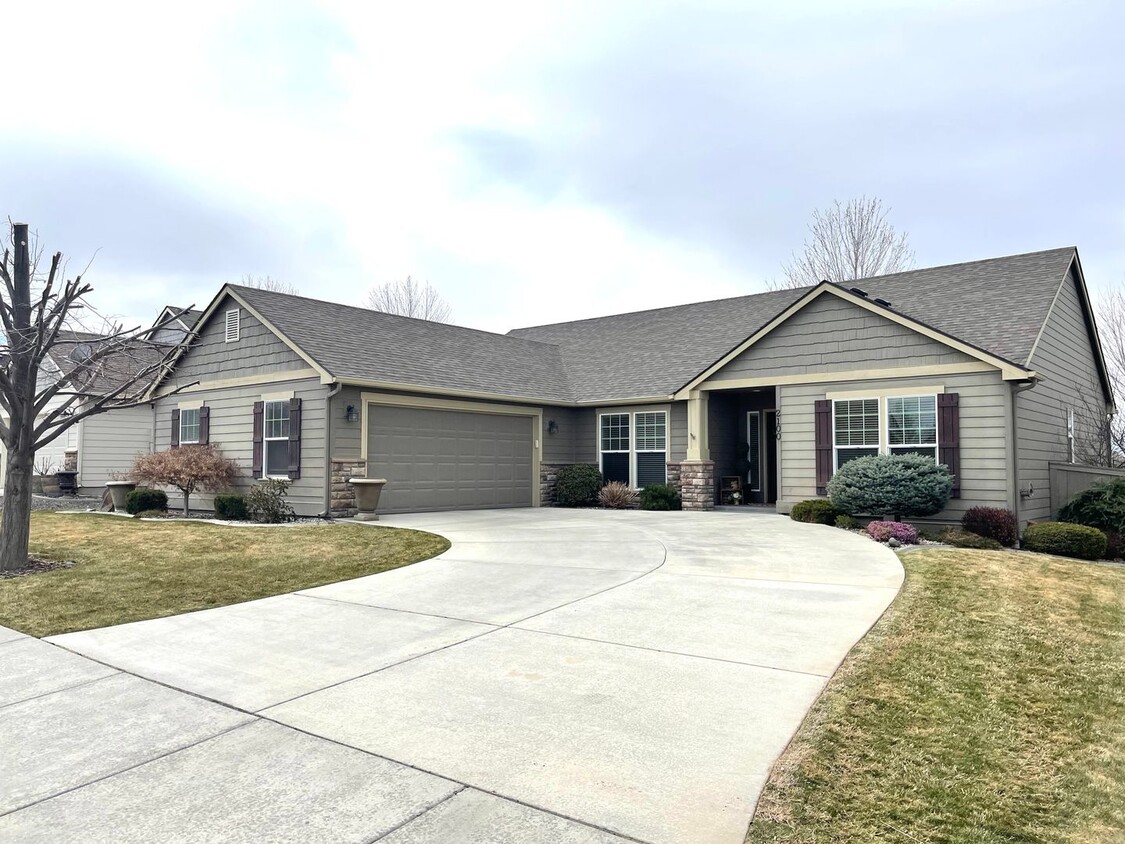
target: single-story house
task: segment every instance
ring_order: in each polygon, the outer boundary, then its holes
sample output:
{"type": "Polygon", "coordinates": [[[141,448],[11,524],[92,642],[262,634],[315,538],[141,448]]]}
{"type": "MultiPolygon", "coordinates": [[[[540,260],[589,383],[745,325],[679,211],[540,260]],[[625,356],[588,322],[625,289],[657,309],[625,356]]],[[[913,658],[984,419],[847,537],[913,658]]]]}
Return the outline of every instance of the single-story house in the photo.
{"type": "Polygon", "coordinates": [[[503,335],[227,284],[198,319],[196,337],[153,393],[156,449],[194,442],[213,442],[245,466],[247,478],[288,478],[291,502],[300,514],[346,513],[353,504],[345,480],[355,475],[388,479],[380,509],[389,512],[549,505],[557,468],[572,463],[596,464],[607,478],[638,486],[665,481],[682,488],[685,509],[711,509],[720,499],[720,479],[739,477],[747,500],[786,512],[798,500],[821,496],[832,473],[847,460],[865,454],[918,452],[948,465],[956,476],[955,497],[935,521],[954,521],[973,504],[1008,507],[1024,521],[1049,517],[1049,463],[1075,461],[1113,411],[1113,399],[1077,250],[1065,248],[863,279],[527,328],[503,335]]]}

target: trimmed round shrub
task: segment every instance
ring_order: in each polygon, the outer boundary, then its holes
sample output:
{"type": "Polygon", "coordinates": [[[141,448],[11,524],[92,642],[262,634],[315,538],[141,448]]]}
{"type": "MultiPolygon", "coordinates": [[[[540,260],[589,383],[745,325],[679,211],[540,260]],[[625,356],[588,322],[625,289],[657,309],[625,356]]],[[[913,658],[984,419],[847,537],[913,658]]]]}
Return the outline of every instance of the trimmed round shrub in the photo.
{"type": "Polygon", "coordinates": [[[1097,528],[1077,524],[1061,522],[1041,522],[1029,525],[1024,535],[1023,545],[1027,550],[1087,560],[1096,560],[1101,558],[1106,551],[1107,541],[1105,533],[1097,528]]]}
{"type": "Polygon", "coordinates": [[[285,499],[290,485],[288,481],[279,479],[260,479],[244,498],[249,517],[255,522],[267,524],[275,524],[295,520],[295,512],[285,499]]]}
{"type": "Polygon", "coordinates": [[[1095,527],[1107,533],[1112,532],[1120,534],[1125,533],[1125,477],[1096,483],[1072,498],[1058,512],[1058,521],[1095,527]]]}
{"type": "Polygon", "coordinates": [[[682,509],[682,499],[675,487],[667,484],[654,484],[642,488],[640,492],[640,505],[642,510],[665,511],[682,509]]]}
{"type": "Polygon", "coordinates": [[[922,455],[908,454],[904,455],[880,455],[857,458],[846,463],[837,471],[828,484],[829,498],[838,511],[871,516],[893,515],[895,521],[900,521],[902,517],[931,515],[940,511],[947,505],[952,489],[953,479],[947,468],[922,455]]]}
{"type": "Polygon", "coordinates": [[[557,473],[555,491],[555,503],[561,507],[583,507],[594,506],[597,502],[597,496],[603,482],[601,474],[597,467],[586,464],[574,464],[561,467],[557,473]]]}
{"type": "Polygon", "coordinates": [[[248,520],[249,514],[245,497],[239,494],[216,494],[213,499],[215,518],[226,520],[248,520]]]}
{"type": "Polygon", "coordinates": [[[130,492],[126,499],[126,512],[133,515],[146,511],[166,511],[168,506],[168,498],[166,493],[162,490],[140,487],[130,492]]]}
{"type": "Polygon", "coordinates": [[[828,525],[834,525],[841,514],[839,510],[833,506],[832,502],[824,499],[811,499],[798,502],[793,505],[790,512],[790,518],[795,521],[807,523],[814,523],[828,525]]]}
{"type": "Polygon", "coordinates": [[[866,531],[870,537],[879,542],[885,542],[894,539],[903,544],[916,544],[918,540],[918,532],[912,525],[895,521],[872,521],[866,527],[866,531]]]}
{"type": "Polygon", "coordinates": [[[941,533],[937,538],[942,543],[961,548],[987,550],[1002,550],[1003,546],[995,539],[957,528],[949,528],[941,533]]]}
{"type": "Polygon", "coordinates": [[[598,491],[598,500],[602,507],[609,509],[630,509],[636,506],[638,502],[638,493],[623,482],[614,481],[607,484],[598,491]]]}
{"type": "Polygon", "coordinates": [[[961,525],[966,531],[995,540],[1002,546],[1010,547],[1015,545],[1018,539],[1018,530],[1017,521],[1014,513],[1008,509],[991,507],[975,506],[966,511],[961,520],[961,525]]]}
{"type": "Polygon", "coordinates": [[[858,521],[851,516],[846,514],[837,515],[834,523],[835,527],[846,530],[855,530],[858,526],[858,521]]]}

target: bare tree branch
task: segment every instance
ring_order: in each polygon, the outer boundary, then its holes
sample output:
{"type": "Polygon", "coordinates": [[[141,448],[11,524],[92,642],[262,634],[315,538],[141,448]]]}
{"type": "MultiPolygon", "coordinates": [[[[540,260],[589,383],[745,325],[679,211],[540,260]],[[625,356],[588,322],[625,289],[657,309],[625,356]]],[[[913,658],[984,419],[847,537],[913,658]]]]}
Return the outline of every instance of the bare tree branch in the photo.
{"type": "Polygon", "coordinates": [[[290,295],[300,295],[300,290],[293,285],[283,281],[273,279],[269,275],[263,276],[254,276],[247,273],[238,283],[239,286],[254,288],[279,293],[290,295]]]}
{"type": "Polygon", "coordinates": [[[909,245],[907,233],[899,233],[887,219],[888,211],[878,198],[865,196],[842,203],[838,201],[828,210],[815,210],[802,254],[794,254],[792,261],[783,265],[785,279],[778,281],[767,281],[767,287],[771,290],[812,286],[823,280],[841,282],[904,271],[914,267],[914,253],[909,245]]]}
{"type": "Polygon", "coordinates": [[[452,315],[451,307],[428,281],[420,285],[409,276],[403,280],[376,286],[369,291],[367,298],[367,306],[373,310],[436,322],[449,322],[452,315]]]}

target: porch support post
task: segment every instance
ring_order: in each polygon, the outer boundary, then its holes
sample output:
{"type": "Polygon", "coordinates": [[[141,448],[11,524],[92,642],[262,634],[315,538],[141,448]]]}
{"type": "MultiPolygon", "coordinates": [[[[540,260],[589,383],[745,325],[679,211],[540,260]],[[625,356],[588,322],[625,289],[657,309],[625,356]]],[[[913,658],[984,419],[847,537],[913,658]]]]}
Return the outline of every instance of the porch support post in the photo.
{"type": "Polygon", "coordinates": [[[688,400],[688,440],[686,458],[681,464],[681,488],[683,510],[713,510],[715,502],[714,464],[710,459],[708,437],[708,391],[691,391],[688,400]]]}
{"type": "Polygon", "coordinates": [[[709,460],[708,425],[708,399],[709,393],[705,391],[692,391],[689,396],[688,403],[688,441],[686,454],[687,460],[693,461],[709,460]]]}

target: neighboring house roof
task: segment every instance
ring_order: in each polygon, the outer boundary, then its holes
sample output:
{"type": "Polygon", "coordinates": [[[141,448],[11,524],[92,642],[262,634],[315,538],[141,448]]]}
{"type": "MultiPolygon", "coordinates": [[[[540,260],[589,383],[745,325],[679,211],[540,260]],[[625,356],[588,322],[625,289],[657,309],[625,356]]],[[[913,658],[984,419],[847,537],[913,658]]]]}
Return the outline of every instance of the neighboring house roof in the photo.
{"type": "Polygon", "coordinates": [[[544,343],[324,301],[229,284],[226,289],[335,379],[351,383],[402,384],[569,403],[574,398],[557,347],[544,343]]]}
{"type": "MultiPolygon", "coordinates": [[[[141,341],[124,346],[118,351],[96,361],[85,378],[77,377],[67,388],[67,392],[80,390],[97,393],[103,393],[118,387],[140,372],[159,363],[165,356],[166,350],[141,341]]],[[[54,346],[46,352],[48,357],[61,376],[68,375],[83,365],[85,358],[108,340],[107,336],[96,333],[66,330],[60,333],[54,346]]]]}
{"type": "Polygon", "coordinates": [[[184,330],[190,332],[195,326],[204,313],[201,309],[182,309],[177,306],[168,305],[163,307],[153,325],[160,323],[165,320],[169,320],[165,327],[177,321],[184,330]]]}
{"type": "Polygon", "coordinates": [[[696,381],[723,360],[829,289],[834,293],[968,351],[989,362],[1003,365],[1007,378],[1031,377],[1031,356],[1070,267],[1074,266],[1096,357],[1102,361],[1076,249],[1066,248],[923,269],[854,281],[778,291],[515,330],[503,335],[237,285],[225,285],[203,316],[209,319],[225,295],[231,294],[284,339],[328,380],[376,386],[431,389],[564,403],[588,403],[671,397],[696,381]],[[854,287],[863,291],[865,298],[850,292],[854,287]]]}
{"type": "MultiPolygon", "coordinates": [[[[806,287],[605,317],[514,330],[510,335],[557,344],[562,348],[570,379],[581,399],[609,399],[673,394],[815,288],[806,287]]],[[[890,302],[889,310],[1019,366],[1026,366],[1059,287],[1076,256],[1075,248],[1067,248],[918,270],[842,283],[839,287],[862,289],[871,301],[878,297],[890,302]]]]}

